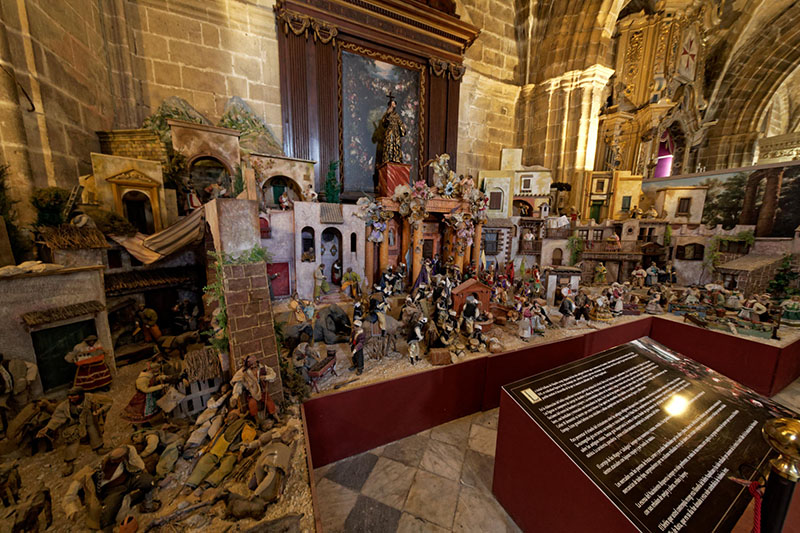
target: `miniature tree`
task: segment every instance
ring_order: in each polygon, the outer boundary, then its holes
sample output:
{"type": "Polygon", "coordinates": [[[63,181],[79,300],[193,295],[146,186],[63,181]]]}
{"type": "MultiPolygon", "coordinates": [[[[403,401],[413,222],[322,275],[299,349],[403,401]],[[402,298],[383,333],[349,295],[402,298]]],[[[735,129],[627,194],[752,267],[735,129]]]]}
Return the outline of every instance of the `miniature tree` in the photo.
{"type": "Polygon", "coordinates": [[[340,191],[341,187],[337,175],[337,169],[340,161],[332,161],[329,165],[329,169],[326,176],[325,185],[325,200],[329,203],[340,203],[340,191]]]}
{"type": "Polygon", "coordinates": [[[66,222],[63,211],[70,195],[69,191],[65,189],[56,187],[37,188],[31,197],[31,202],[37,211],[37,220],[36,224],[40,226],[58,226],[66,222]]]}
{"type": "Polygon", "coordinates": [[[790,287],[793,283],[800,275],[793,267],[790,254],[786,254],[783,258],[781,264],[778,269],[773,280],[768,283],[768,292],[775,298],[782,299],[791,294],[798,292],[796,288],[790,287]]]}

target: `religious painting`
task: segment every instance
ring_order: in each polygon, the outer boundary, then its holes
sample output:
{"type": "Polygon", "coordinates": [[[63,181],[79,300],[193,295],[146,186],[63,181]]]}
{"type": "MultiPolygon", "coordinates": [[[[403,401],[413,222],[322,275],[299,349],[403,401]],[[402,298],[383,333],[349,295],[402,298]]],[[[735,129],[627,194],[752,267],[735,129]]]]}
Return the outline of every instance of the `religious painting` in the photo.
{"type": "Polygon", "coordinates": [[[412,179],[419,174],[422,139],[422,110],[424,103],[424,88],[423,65],[410,61],[375,52],[349,43],[342,43],[340,54],[340,119],[341,128],[340,149],[342,159],[342,178],[345,192],[375,192],[377,182],[377,164],[379,157],[379,143],[382,138],[381,120],[387,109],[390,95],[396,100],[398,112],[407,132],[402,141],[401,147],[403,162],[410,165],[412,179]]]}
{"type": "Polygon", "coordinates": [[[795,228],[800,227],[800,210],[796,207],[800,202],[800,162],[766,164],[757,166],[706,172],[672,177],[645,180],[642,185],[643,200],[640,205],[644,211],[654,205],[659,189],[678,187],[689,190],[694,187],[707,189],[702,209],[702,223],[710,227],[719,225],[727,230],[739,224],[754,225],[764,205],[765,194],[770,187],[778,191],[777,205],[770,217],[775,219],[770,234],[760,237],[793,237],[795,228]],[[745,208],[748,204],[752,206],[747,215],[745,208]]]}

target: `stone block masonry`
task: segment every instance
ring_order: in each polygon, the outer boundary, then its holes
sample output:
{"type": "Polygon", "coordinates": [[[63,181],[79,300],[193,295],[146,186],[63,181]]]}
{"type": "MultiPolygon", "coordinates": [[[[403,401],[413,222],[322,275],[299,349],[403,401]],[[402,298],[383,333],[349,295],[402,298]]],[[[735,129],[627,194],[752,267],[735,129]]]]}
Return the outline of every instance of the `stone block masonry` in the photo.
{"type": "Polygon", "coordinates": [[[224,279],[223,287],[227,309],[232,373],[244,363],[245,358],[251,355],[274,370],[278,377],[269,387],[270,395],[277,404],[283,402],[283,392],[280,374],[279,356],[274,328],[271,302],[269,294],[267,266],[264,262],[240,265],[224,265],[223,270],[224,279]]]}

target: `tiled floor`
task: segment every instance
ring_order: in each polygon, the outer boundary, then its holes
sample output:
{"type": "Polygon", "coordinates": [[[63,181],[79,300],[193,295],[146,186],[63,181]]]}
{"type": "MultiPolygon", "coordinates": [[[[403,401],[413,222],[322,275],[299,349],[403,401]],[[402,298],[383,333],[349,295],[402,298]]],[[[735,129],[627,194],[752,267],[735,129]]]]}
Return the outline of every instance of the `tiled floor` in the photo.
{"type": "Polygon", "coordinates": [[[491,488],[497,428],[498,410],[494,410],[459,419],[387,445],[315,470],[317,500],[324,533],[348,532],[410,533],[415,532],[470,532],[496,533],[521,531],[492,496],[491,488]]]}

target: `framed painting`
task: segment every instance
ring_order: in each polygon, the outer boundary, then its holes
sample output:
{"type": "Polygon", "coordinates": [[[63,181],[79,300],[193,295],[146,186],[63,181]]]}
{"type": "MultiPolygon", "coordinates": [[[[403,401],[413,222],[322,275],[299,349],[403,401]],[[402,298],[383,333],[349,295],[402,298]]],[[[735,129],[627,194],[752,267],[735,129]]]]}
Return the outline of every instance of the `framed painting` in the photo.
{"type": "Polygon", "coordinates": [[[342,42],[339,48],[339,134],[342,181],[344,193],[372,192],[376,190],[377,178],[376,163],[379,157],[381,133],[380,123],[388,105],[390,93],[397,102],[397,110],[408,131],[402,141],[403,162],[410,165],[412,180],[418,176],[422,158],[424,137],[425,66],[419,63],[374,51],[352,43],[342,42]]]}

